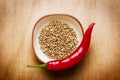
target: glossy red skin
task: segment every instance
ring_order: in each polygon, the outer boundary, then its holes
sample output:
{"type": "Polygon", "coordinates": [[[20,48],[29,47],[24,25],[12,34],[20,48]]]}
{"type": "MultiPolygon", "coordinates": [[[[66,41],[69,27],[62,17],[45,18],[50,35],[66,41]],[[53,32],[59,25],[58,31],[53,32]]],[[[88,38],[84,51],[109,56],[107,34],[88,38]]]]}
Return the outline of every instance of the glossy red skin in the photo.
{"type": "Polygon", "coordinates": [[[90,44],[92,29],[93,31],[93,27],[95,23],[91,23],[85,33],[82,40],[80,45],[78,46],[76,50],[71,53],[72,54],[60,60],[56,60],[50,61],[48,62],[46,67],[47,67],[48,70],[52,70],[56,71],[57,70],[61,70],[72,67],[73,66],[79,62],[84,56],[88,50],[90,44]]]}

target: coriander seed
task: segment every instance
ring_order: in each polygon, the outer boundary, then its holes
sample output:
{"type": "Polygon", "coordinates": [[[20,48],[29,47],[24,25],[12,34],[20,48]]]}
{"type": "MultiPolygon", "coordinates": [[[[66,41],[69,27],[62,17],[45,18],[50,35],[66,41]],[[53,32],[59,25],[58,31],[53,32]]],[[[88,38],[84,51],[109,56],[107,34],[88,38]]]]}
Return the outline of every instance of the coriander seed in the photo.
{"type": "Polygon", "coordinates": [[[72,28],[70,28],[70,26],[64,22],[58,21],[53,21],[51,22],[44,27],[41,31],[39,37],[39,41],[40,47],[43,52],[48,58],[57,59],[61,59],[67,56],[76,48],[78,43],[76,34],[72,28]]]}

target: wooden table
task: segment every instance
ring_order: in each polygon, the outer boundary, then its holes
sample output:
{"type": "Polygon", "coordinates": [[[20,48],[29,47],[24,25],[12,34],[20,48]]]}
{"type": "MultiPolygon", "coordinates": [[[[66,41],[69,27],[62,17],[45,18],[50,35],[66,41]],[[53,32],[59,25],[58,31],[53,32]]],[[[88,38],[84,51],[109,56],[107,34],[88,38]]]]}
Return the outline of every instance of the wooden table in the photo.
{"type": "Polygon", "coordinates": [[[120,0],[58,0],[6,0],[0,0],[0,80],[120,80],[120,27],[120,0]],[[54,14],[57,13],[68,14],[76,17],[82,24],[85,31],[86,29],[91,22],[95,22],[96,24],[93,31],[91,43],[89,50],[87,54],[81,62],[72,68],[68,69],[69,70],[55,72],[44,70],[46,69],[32,69],[25,66],[28,64],[35,64],[39,63],[33,51],[31,43],[32,43],[31,39],[32,31],[34,25],[37,20],[41,17],[48,14],[54,14]]]}

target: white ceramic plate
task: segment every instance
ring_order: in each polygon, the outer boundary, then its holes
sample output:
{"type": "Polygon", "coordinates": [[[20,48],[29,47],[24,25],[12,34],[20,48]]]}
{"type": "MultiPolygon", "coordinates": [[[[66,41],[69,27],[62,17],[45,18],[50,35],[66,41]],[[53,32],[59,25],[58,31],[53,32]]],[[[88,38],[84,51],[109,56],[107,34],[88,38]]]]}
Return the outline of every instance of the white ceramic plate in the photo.
{"type": "Polygon", "coordinates": [[[43,62],[43,63],[47,63],[47,62],[52,60],[53,59],[49,59],[43,52],[40,48],[39,42],[38,38],[40,34],[40,31],[47,25],[51,22],[55,20],[59,21],[64,22],[70,26],[72,28],[73,28],[76,33],[78,40],[79,44],[78,45],[80,44],[83,36],[83,29],[81,23],[74,17],[70,15],[64,14],[50,14],[52,15],[48,15],[44,16],[38,20],[35,24],[34,29],[33,27],[32,38],[32,44],[35,54],[39,60],[43,62]]]}

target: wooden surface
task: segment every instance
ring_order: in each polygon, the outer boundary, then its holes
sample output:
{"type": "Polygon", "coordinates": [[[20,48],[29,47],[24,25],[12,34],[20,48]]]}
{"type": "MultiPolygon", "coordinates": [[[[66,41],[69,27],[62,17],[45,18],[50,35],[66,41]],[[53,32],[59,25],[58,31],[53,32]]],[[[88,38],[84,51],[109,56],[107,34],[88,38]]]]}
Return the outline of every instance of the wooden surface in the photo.
{"type": "Polygon", "coordinates": [[[6,0],[0,0],[0,80],[120,80],[120,27],[120,0],[58,0],[6,0]],[[72,68],[64,71],[54,72],[48,71],[44,69],[35,69],[27,68],[26,65],[29,64],[35,64],[39,63],[39,62],[35,56],[32,48],[31,41],[32,30],[35,23],[39,18],[47,14],[53,14],[55,13],[64,13],[69,14],[79,19],[83,26],[84,30],[86,30],[86,29],[90,23],[94,21],[96,24],[93,31],[91,43],[89,50],[87,54],[81,62],[72,68]]]}

